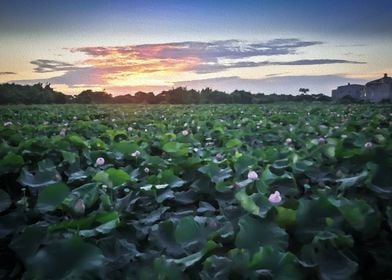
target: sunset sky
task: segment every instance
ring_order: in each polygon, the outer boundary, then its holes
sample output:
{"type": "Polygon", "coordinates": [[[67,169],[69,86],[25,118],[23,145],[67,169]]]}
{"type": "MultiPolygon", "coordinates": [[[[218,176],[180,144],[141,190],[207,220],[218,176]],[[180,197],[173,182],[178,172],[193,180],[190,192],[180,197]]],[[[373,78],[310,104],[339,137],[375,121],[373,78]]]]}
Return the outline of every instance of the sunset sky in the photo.
{"type": "Polygon", "coordinates": [[[381,77],[385,73],[392,74],[392,0],[334,0],[326,1],[304,0],[291,1],[275,0],[244,0],[240,1],[216,0],[132,0],[125,1],[93,0],[84,1],[78,0],[57,1],[50,0],[12,0],[0,2],[0,83],[9,82],[28,84],[40,82],[49,83],[56,89],[73,95],[85,89],[105,90],[113,94],[133,93],[139,90],[159,92],[177,86],[199,89],[206,87],[227,91],[243,89],[253,92],[297,94],[300,87],[308,87],[311,93],[321,93],[330,94],[331,89],[348,82],[361,83],[381,77]]]}

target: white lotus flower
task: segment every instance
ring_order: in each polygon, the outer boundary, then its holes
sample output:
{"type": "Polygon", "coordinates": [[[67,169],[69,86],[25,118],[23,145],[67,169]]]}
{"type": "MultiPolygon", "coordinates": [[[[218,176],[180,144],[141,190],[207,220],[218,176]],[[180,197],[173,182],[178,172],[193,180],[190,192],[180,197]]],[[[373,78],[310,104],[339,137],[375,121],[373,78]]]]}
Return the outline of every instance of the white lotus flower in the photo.
{"type": "Polygon", "coordinates": [[[141,153],[139,153],[141,152],[137,150],[130,155],[133,157],[139,157],[141,153]]]}

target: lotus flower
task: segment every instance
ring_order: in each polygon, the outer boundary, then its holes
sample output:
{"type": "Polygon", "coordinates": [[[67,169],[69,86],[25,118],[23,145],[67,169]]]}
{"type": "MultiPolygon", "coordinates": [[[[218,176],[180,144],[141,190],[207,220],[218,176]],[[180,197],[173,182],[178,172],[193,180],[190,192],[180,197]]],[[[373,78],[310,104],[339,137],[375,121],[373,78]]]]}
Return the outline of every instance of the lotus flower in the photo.
{"type": "Polygon", "coordinates": [[[85,204],[83,200],[82,199],[78,199],[75,204],[73,208],[74,213],[78,215],[83,215],[85,212],[85,204]]]}
{"type": "Polygon", "coordinates": [[[217,153],[219,154],[216,154],[215,159],[216,157],[216,160],[220,161],[224,159],[224,155],[221,154],[221,153],[217,153]]]}
{"type": "Polygon", "coordinates": [[[145,169],[144,167],[144,172],[147,173],[151,172],[150,171],[148,167],[146,167],[145,169]]]}
{"type": "Polygon", "coordinates": [[[183,130],[182,133],[183,136],[187,136],[189,134],[188,130],[183,130]]]}
{"type": "Polygon", "coordinates": [[[133,157],[139,157],[141,153],[139,153],[141,152],[137,150],[130,155],[133,157]]]}
{"type": "Polygon", "coordinates": [[[254,171],[249,171],[248,175],[248,179],[252,180],[253,181],[257,180],[258,178],[258,174],[254,171]]]}
{"type": "Polygon", "coordinates": [[[282,200],[282,198],[279,191],[275,191],[274,193],[270,195],[268,199],[270,203],[275,204],[279,204],[282,200]]]}
{"type": "Polygon", "coordinates": [[[62,128],[59,133],[60,136],[64,137],[66,134],[66,128],[62,128]]]}
{"type": "Polygon", "coordinates": [[[4,125],[5,126],[11,126],[12,124],[12,122],[8,121],[9,122],[5,122],[4,125]]]}
{"type": "Polygon", "coordinates": [[[134,129],[132,127],[128,127],[127,130],[129,132],[130,132],[134,129]]]}
{"type": "Polygon", "coordinates": [[[367,149],[371,149],[373,145],[372,142],[368,142],[364,144],[364,148],[367,149]]]}
{"type": "Polygon", "coordinates": [[[105,164],[105,161],[103,157],[100,157],[96,159],[96,164],[97,166],[101,166],[105,164]]]}
{"type": "Polygon", "coordinates": [[[326,143],[326,139],[322,137],[321,136],[318,140],[318,144],[325,144],[326,143]]]}
{"type": "Polygon", "coordinates": [[[286,144],[289,145],[293,143],[291,142],[293,142],[291,138],[287,138],[285,141],[286,144]]]}

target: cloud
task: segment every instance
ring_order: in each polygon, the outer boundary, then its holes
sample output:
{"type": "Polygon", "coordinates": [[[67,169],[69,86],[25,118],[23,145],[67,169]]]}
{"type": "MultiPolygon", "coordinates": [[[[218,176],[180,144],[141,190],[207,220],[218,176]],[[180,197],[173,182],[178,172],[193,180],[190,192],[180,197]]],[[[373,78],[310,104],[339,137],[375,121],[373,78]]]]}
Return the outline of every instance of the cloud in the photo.
{"type": "Polygon", "coordinates": [[[77,67],[72,64],[64,62],[53,60],[42,59],[38,59],[30,62],[31,64],[35,65],[34,72],[39,73],[55,72],[60,71],[67,71],[80,69],[80,67],[77,67]]]}
{"type": "Polygon", "coordinates": [[[287,61],[279,62],[269,61],[253,62],[249,61],[232,63],[226,64],[218,64],[220,63],[212,64],[202,64],[198,66],[195,70],[196,73],[210,73],[222,71],[233,68],[244,68],[266,66],[274,66],[278,65],[283,66],[296,66],[313,65],[336,64],[366,64],[366,62],[352,61],[348,60],[336,59],[302,59],[304,60],[287,61]]]}
{"type": "Polygon", "coordinates": [[[145,91],[154,91],[155,93],[175,87],[185,87],[200,90],[207,87],[228,92],[231,92],[237,89],[241,89],[257,93],[262,93],[269,94],[273,93],[284,94],[299,94],[298,89],[302,87],[310,88],[310,93],[322,93],[330,95],[332,89],[336,88],[337,86],[349,83],[365,84],[368,80],[359,78],[352,78],[343,74],[335,75],[304,75],[300,76],[286,75],[288,73],[276,73],[264,78],[256,79],[248,79],[235,76],[231,76],[215,78],[181,81],[176,82],[171,85],[161,85],[157,86],[145,84],[146,85],[131,85],[121,86],[100,84],[100,74],[95,72],[95,69],[85,69],[83,74],[77,71],[71,71],[67,74],[49,79],[17,81],[17,83],[26,84],[34,84],[40,82],[44,83],[48,82],[52,84],[65,84],[70,88],[79,89],[93,87],[104,88],[109,92],[115,95],[122,94],[133,93],[140,90],[145,91]],[[87,78],[93,83],[85,83],[87,78]]]}
{"type": "Polygon", "coordinates": [[[290,72],[283,72],[279,73],[273,73],[264,75],[267,77],[270,77],[281,76],[285,74],[288,74],[290,72]]]}
{"type": "Polygon", "coordinates": [[[330,95],[332,89],[336,88],[339,85],[347,84],[349,82],[353,84],[355,83],[364,84],[367,80],[346,77],[346,76],[342,74],[340,75],[309,75],[293,76],[289,75],[285,76],[275,76],[258,79],[246,79],[236,76],[232,76],[216,78],[193,80],[176,82],[175,87],[182,86],[199,90],[208,87],[225,91],[230,92],[234,91],[236,89],[242,89],[250,91],[254,93],[262,93],[269,94],[273,93],[286,94],[299,94],[298,89],[302,87],[310,88],[310,93],[322,93],[330,95]]]}
{"type": "MultiPolygon", "coordinates": [[[[230,66],[222,65],[218,62],[223,59],[248,59],[256,57],[285,55],[294,54],[301,48],[321,44],[319,41],[306,41],[293,38],[287,39],[276,39],[263,42],[252,42],[236,40],[226,40],[206,42],[187,41],[158,44],[148,44],[105,47],[101,46],[73,48],[68,50],[73,52],[86,54],[86,58],[80,62],[80,66],[61,61],[44,59],[32,60],[31,64],[35,65],[34,72],[41,73],[67,71],[62,75],[43,80],[49,83],[66,84],[70,86],[76,86],[80,84],[107,85],[119,80],[126,81],[133,77],[142,74],[191,72],[200,73],[221,71],[230,68],[261,66],[246,62],[237,62],[230,66]]],[[[41,82],[42,80],[34,80],[34,82],[41,82]]]]}
{"type": "MultiPolygon", "coordinates": [[[[227,68],[220,66],[219,61],[223,59],[247,59],[256,57],[285,55],[297,53],[298,49],[310,46],[322,44],[322,42],[316,41],[305,41],[292,38],[290,39],[276,39],[263,42],[252,42],[236,40],[226,40],[207,42],[199,42],[193,41],[158,44],[128,45],[124,46],[104,47],[100,46],[96,47],[84,47],[71,49],[72,52],[79,52],[85,54],[88,58],[83,62],[89,65],[103,68],[109,65],[115,65],[121,67],[130,74],[144,72],[149,73],[165,71],[188,71],[203,72],[203,67],[210,68],[209,72],[216,68],[216,72],[227,68]],[[217,64],[217,66],[208,66],[217,64]]],[[[234,67],[245,67],[239,64],[234,67]]],[[[256,67],[251,64],[246,67],[256,67]]]]}
{"type": "Polygon", "coordinates": [[[4,71],[6,72],[0,72],[0,75],[13,75],[17,74],[17,73],[9,71],[4,71]]]}
{"type": "MultiPolygon", "coordinates": [[[[99,46],[72,48],[68,50],[74,53],[84,54],[84,59],[75,64],[56,60],[40,59],[32,60],[31,64],[35,65],[34,72],[39,73],[63,72],[52,78],[33,80],[20,80],[15,82],[32,84],[39,82],[66,85],[71,88],[88,86],[110,88],[135,88],[140,86],[156,88],[161,88],[173,85],[173,79],[177,74],[186,73],[200,74],[221,72],[235,68],[249,68],[273,66],[293,66],[339,64],[364,64],[364,62],[340,59],[308,59],[281,61],[274,61],[277,57],[285,55],[296,55],[303,48],[323,44],[319,41],[302,40],[294,38],[252,42],[237,40],[227,40],[203,42],[190,41],[155,44],[128,45],[122,46],[99,46]]],[[[258,89],[260,84],[252,80],[237,78],[231,78],[229,83],[240,80],[239,89],[243,85],[252,85],[251,89],[258,89]]],[[[220,83],[218,88],[228,88],[220,83]]],[[[269,79],[276,78],[270,75],[269,79]]]]}
{"type": "Polygon", "coordinates": [[[294,55],[301,48],[322,44],[320,41],[306,41],[294,38],[287,39],[276,39],[263,42],[252,42],[236,40],[227,40],[207,42],[197,42],[193,41],[168,43],[162,44],[152,44],[117,46],[111,47],[90,47],[74,48],[70,50],[73,52],[81,52],[88,56],[85,63],[98,67],[103,68],[107,65],[116,65],[120,67],[130,75],[133,73],[151,73],[165,71],[192,71],[199,74],[219,72],[234,68],[245,68],[276,65],[297,65],[348,64],[362,64],[365,62],[352,61],[340,59],[307,59],[283,62],[265,61],[258,62],[246,61],[239,61],[232,63],[222,63],[221,60],[238,60],[251,59],[259,57],[273,57],[281,55],[294,55]]]}
{"type": "Polygon", "coordinates": [[[285,62],[273,62],[269,64],[272,65],[313,65],[332,64],[366,64],[366,62],[362,62],[346,60],[338,59],[304,59],[302,60],[291,61],[285,62]]]}
{"type": "Polygon", "coordinates": [[[158,44],[129,45],[125,46],[107,47],[86,47],[70,49],[74,52],[81,52],[93,57],[99,58],[112,57],[114,53],[122,58],[135,59],[180,59],[192,57],[196,57],[204,62],[208,62],[215,61],[220,58],[228,58],[235,59],[262,56],[293,54],[300,48],[322,44],[320,41],[304,41],[294,38],[289,39],[276,39],[263,42],[251,42],[236,40],[226,40],[207,42],[199,42],[193,41],[158,44]]]}
{"type": "Polygon", "coordinates": [[[105,73],[104,73],[98,69],[91,67],[85,67],[87,68],[74,69],[65,73],[62,75],[49,78],[41,79],[24,80],[12,81],[14,82],[24,84],[48,83],[55,84],[65,84],[71,87],[74,86],[87,84],[92,86],[101,85],[103,81],[102,78],[105,73]]]}

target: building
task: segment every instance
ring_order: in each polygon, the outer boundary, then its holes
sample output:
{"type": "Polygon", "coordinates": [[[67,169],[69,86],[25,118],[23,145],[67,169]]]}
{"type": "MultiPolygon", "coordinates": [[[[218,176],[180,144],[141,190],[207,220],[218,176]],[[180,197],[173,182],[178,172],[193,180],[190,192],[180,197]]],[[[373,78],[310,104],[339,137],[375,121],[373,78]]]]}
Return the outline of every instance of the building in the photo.
{"type": "Polygon", "coordinates": [[[336,99],[340,99],[347,96],[357,100],[363,100],[371,102],[392,101],[392,78],[385,73],[383,78],[378,79],[367,83],[365,86],[356,84],[352,84],[348,83],[348,84],[344,86],[340,86],[336,89],[332,91],[332,98],[336,100],[336,99]]]}
{"type": "Polygon", "coordinates": [[[357,100],[361,99],[361,98],[364,94],[365,90],[365,86],[356,84],[352,84],[348,83],[348,84],[344,86],[340,86],[336,89],[332,91],[332,98],[335,99],[339,99],[347,96],[357,100]]]}
{"type": "Polygon", "coordinates": [[[385,73],[383,78],[379,79],[369,82],[365,85],[365,89],[364,93],[361,97],[361,100],[362,99],[373,102],[379,102],[385,100],[387,100],[392,101],[392,78],[390,77],[386,74],[385,73]]]}

